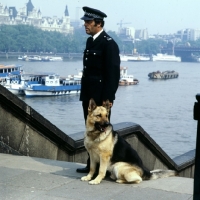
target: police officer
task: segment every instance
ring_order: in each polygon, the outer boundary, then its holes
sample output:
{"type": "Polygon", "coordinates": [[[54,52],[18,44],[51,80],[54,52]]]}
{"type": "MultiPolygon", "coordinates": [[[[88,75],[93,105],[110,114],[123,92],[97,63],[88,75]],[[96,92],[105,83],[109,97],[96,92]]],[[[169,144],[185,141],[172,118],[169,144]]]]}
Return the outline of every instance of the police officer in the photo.
{"type": "MultiPolygon", "coordinates": [[[[107,17],[107,15],[99,10],[87,7],[83,7],[84,15],[81,19],[84,20],[85,31],[89,35],[91,35],[87,40],[83,58],[83,74],[81,82],[81,86],[80,101],[82,101],[83,112],[85,121],[86,121],[88,113],[89,99],[93,98],[98,106],[100,106],[107,100],[109,100],[111,107],[115,98],[115,94],[117,90],[119,82],[120,76],[120,63],[119,50],[118,46],[114,40],[103,30],[104,24],[104,17],[107,17]]],[[[90,160],[88,159],[86,167],[77,169],[77,172],[84,173],[88,173],[90,166],[90,160]]],[[[109,121],[110,119],[111,111],[109,115],[109,121]]]]}

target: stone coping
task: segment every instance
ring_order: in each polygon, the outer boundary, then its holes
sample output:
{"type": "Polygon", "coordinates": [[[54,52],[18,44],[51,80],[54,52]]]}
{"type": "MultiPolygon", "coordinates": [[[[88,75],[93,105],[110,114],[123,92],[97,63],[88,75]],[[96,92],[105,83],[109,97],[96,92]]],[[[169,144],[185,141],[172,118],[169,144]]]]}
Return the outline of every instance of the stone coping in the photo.
{"type": "MultiPolygon", "coordinates": [[[[181,171],[189,166],[194,164],[195,160],[195,150],[192,150],[174,158],[175,159],[171,159],[163,150],[150,136],[147,132],[145,132],[143,128],[139,125],[135,123],[131,122],[123,122],[121,123],[115,124],[113,125],[113,129],[118,132],[121,136],[125,138],[130,135],[133,134],[137,135],[137,136],[147,147],[149,149],[163,161],[167,166],[178,171],[181,171]]],[[[70,136],[75,142],[76,149],[83,148],[84,148],[83,140],[83,136],[84,132],[77,132],[79,133],[71,134],[70,136]]]]}

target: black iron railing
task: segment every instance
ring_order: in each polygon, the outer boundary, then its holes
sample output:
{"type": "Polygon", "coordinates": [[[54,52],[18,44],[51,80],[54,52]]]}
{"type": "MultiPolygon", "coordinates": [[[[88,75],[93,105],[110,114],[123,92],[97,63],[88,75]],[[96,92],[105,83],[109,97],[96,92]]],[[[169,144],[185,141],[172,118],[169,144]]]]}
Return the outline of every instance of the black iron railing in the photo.
{"type": "Polygon", "coordinates": [[[195,164],[194,181],[193,200],[200,200],[200,94],[197,94],[196,96],[197,102],[195,102],[194,107],[194,120],[197,120],[197,132],[196,143],[196,147],[195,164]]]}

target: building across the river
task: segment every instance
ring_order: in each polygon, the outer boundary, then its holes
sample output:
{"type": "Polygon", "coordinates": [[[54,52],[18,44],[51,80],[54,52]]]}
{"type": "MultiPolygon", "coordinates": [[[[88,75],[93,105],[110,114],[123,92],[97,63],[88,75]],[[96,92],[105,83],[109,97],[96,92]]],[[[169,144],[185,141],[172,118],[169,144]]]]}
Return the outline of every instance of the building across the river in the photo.
{"type": "Polygon", "coordinates": [[[26,3],[24,7],[19,9],[17,12],[16,7],[13,6],[9,7],[4,5],[0,3],[0,26],[1,24],[10,25],[20,25],[18,24],[31,25],[37,27],[43,30],[50,31],[57,31],[66,34],[73,33],[73,28],[70,24],[70,19],[68,11],[68,7],[65,8],[63,17],[62,18],[52,17],[54,18],[48,17],[44,17],[41,12],[40,9],[36,9],[33,5],[31,1],[32,0],[30,0],[26,3]]]}

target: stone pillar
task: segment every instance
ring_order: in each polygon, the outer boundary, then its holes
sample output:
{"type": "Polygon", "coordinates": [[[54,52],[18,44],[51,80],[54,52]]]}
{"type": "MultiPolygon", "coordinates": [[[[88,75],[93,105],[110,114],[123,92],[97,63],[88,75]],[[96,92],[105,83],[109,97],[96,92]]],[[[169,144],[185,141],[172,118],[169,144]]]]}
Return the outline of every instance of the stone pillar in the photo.
{"type": "Polygon", "coordinates": [[[200,198],[200,93],[196,95],[196,98],[198,102],[195,102],[194,107],[194,120],[196,120],[198,121],[197,126],[197,132],[196,143],[196,147],[195,164],[194,181],[193,199],[194,200],[199,200],[200,198]]]}

